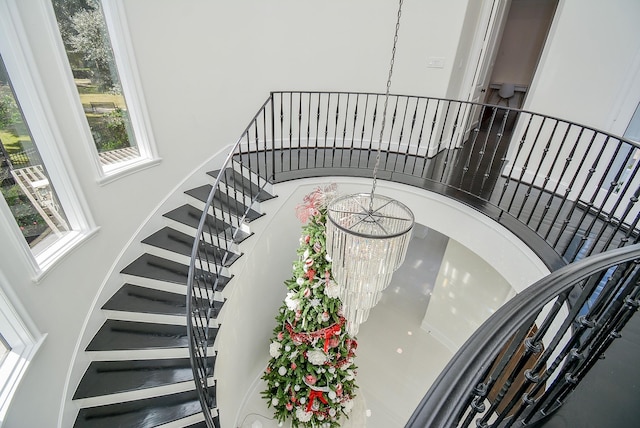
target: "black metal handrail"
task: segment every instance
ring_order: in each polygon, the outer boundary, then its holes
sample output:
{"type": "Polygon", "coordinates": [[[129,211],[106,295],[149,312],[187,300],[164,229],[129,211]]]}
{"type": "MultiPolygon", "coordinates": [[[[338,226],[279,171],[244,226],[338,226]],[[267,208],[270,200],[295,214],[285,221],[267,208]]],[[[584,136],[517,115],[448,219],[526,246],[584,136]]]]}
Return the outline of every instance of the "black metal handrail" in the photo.
{"type": "MultiPolygon", "coordinates": [[[[416,186],[446,195],[471,206],[499,222],[526,242],[552,270],[585,257],[637,242],[639,213],[636,203],[640,194],[640,163],[635,161],[638,147],[635,143],[593,128],[549,116],[511,108],[436,98],[396,95],[390,97],[384,135],[380,142],[383,95],[367,93],[273,92],[254,117],[227,157],[206,201],[193,250],[188,282],[188,326],[190,338],[190,352],[196,383],[204,409],[215,408],[215,392],[208,382],[212,370],[208,356],[215,338],[218,312],[222,304],[218,289],[225,273],[225,259],[214,256],[232,251],[236,237],[245,227],[245,217],[255,202],[255,192],[268,184],[299,178],[325,175],[370,177],[375,161],[375,151],[380,147],[382,156],[377,178],[416,186]],[[243,182],[240,187],[222,186],[226,167],[239,172],[243,182]],[[230,201],[241,201],[244,212],[238,212],[239,204],[230,201]]],[[[207,410],[207,420],[210,427],[216,426],[207,410]]]]}
{"type": "Polygon", "coordinates": [[[604,252],[565,266],[537,282],[500,307],[465,343],[449,362],[415,410],[406,427],[496,427],[527,426],[552,413],[575,388],[589,370],[600,358],[640,305],[640,244],[604,252]],[[578,291],[579,296],[572,306],[567,303],[569,294],[578,291]]]}
{"type": "Polygon", "coordinates": [[[209,382],[213,373],[213,360],[211,356],[217,331],[217,317],[224,301],[220,299],[219,291],[223,277],[227,256],[233,251],[236,238],[241,233],[246,214],[255,202],[255,197],[251,196],[262,190],[268,182],[264,179],[259,166],[254,166],[250,160],[236,166],[243,177],[250,176],[246,179],[250,186],[229,187],[224,189],[224,199],[246,203],[246,211],[241,214],[230,208],[235,204],[222,207],[214,203],[214,198],[221,190],[221,183],[227,169],[232,167],[232,160],[240,151],[240,147],[251,129],[264,114],[268,99],[245,130],[242,137],[235,143],[222,165],[205,203],[196,233],[192,250],[187,281],[187,296],[186,300],[187,328],[189,343],[189,355],[196,388],[207,426],[211,428],[219,428],[219,419],[211,414],[216,407],[216,396],[214,388],[209,382]],[[257,192],[253,192],[252,186],[256,188],[257,192]]]}

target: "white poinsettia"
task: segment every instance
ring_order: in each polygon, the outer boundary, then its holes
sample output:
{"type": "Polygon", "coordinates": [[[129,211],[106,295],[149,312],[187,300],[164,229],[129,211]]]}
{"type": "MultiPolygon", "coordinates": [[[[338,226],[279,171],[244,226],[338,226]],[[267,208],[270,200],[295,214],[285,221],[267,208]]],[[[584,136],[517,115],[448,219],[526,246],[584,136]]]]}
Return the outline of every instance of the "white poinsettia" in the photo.
{"type": "Polygon", "coordinates": [[[339,285],[334,282],[333,280],[329,280],[326,284],[324,289],[324,293],[327,297],[332,298],[337,298],[339,297],[340,289],[339,285]]]}
{"type": "Polygon", "coordinates": [[[278,358],[281,354],[281,343],[277,342],[273,342],[270,344],[269,351],[270,355],[274,358],[278,358]]]}
{"type": "Polygon", "coordinates": [[[346,380],[350,381],[354,379],[355,378],[355,374],[353,370],[349,369],[346,371],[347,375],[345,378],[346,380]]]}
{"type": "Polygon", "coordinates": [[[328,358],[326,354],[321,350],[317,349],[315,349],[308,352],[307,353],[307,358],[309,362],[315,365],[322,365],[326,362],[328,358]]]}
{"type": "Polygon", "coordinates": [[[299,300],[294,298],[295,293],[293,292],[288,292],[285,298],[285,303],[288,309],[292,311],[294,311],[298,310],[300,306],[300,302],[299,300]]]}
{"type": "Polygon", "coordinates": [[[313,416],[313,412],[307,412],[302,408],[298,408],[296,411],[296,418],[302,422],[309,422],[313,416]]]}

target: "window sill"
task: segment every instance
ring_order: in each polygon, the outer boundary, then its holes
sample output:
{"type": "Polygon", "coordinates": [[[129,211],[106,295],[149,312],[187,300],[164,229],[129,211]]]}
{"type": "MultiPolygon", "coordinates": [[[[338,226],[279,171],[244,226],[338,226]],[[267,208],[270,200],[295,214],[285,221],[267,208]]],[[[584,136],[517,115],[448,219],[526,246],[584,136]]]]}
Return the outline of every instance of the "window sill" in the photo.
{"type": "Polygon", "coordinates": [[[138,159],[113,166],[109,169],[104,171],[104,176],[100,177],[97,181],[101,186],[112,182],[129,175],[145,169],[153,167],[161,163],[162,158],[154,158],[152,159],[146,158],[144,159],[138,159]]]}
{"type": "Polygon", "coordinates": [[[41,250],[36,247],[35,250],[39,250],[39,252],[34,252],[35,261],[37,266],[35,275],[32,280],[37,284],[44,278],[48,272],[69,254],[73,252],[85,242],[96,234],[100,228],[95,227],[83,233],[77,232],[69,232],[52,244],[41,250]]]}

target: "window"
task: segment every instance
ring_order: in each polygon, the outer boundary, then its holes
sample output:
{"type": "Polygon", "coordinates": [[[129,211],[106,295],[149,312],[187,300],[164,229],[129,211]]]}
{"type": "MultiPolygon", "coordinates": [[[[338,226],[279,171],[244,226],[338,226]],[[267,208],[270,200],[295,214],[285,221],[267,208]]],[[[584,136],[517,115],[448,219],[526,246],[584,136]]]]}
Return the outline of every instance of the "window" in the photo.
{"type": "Polygon", "coordinates": [[[16,310],[12,305],[3,291],[8,286],[5,278],[0,272],[0,352],[2,356],[0,362],[0,424],[1,426],[12,397],[29,364],[45,337],[36,330],[31,323],[19,316],[16,310]]]}
{"type": "Polygon", "coordinates": [[[42,86],[17,6],[17,0],[0,0],[0,110],[0,138],[2,142],[0,153],[0,175],[3,198],[0,199],[0,228],[10,240],[2,243],[24,254],[31,271],[25,273],[37,281],[57,261],[97,230],[86,208],[86,204],[78,190],[80,186],[65,158],[66,154],[46,93],[38,89],[42,86]]]}
{"type": "Polygon", "coordinates": [[[75,86],[97,155],[97,162],[101,176],[113,175],[153,159],[149,132],[142,119],[145,115],[141,107],[141,94],[136,92],[135,77],[133,71],[133,58],[120,51],[117,64],[114,49],[119,46],[121,51],[126,51],[126,29],[120,20],[119,3],[115,0],[110,1],[86,0],[52,0],[53,9],[75,86]],[[111,37],[111,33],[119,38],[111,37]],[[107,12],[110,19],[106,20],[107,12]]]}
{"type": "Polygon", "coordinates": [[[50,183],[50,179],[15,96],[2,56],[0,54],[0,190],[24,238],[31,248],[54,241],[70,230],[66,216],[55,191],[50,183]]]}

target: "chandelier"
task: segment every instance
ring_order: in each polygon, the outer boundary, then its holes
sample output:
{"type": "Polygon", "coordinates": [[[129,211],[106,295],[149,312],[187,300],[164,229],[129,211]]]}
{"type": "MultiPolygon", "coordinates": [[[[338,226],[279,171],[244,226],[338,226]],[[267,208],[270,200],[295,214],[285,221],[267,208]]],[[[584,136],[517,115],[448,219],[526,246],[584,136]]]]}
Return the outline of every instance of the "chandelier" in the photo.
{"type": "Polygon", "coordinates": [[[402,265],[407,251],[414,222],[414,215],[407,206],[391,198],[375,194],[384,130],[402,6],[402,0],[400,0],[395,31],[390,67],[387,82],[378,148],[373,173],[373,181],[370,193],[353,194],[339,197],[330,202],[327,207],[326,240],[327,252],[331,255],[333,276],[340,289],[340,298],[342,302],[347,332],[354,336],[358,333],[360,324],[366,320],[370,311],[379,301],[383,290],[389,285],[394,271],[402,265]]]}

